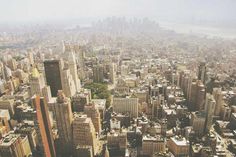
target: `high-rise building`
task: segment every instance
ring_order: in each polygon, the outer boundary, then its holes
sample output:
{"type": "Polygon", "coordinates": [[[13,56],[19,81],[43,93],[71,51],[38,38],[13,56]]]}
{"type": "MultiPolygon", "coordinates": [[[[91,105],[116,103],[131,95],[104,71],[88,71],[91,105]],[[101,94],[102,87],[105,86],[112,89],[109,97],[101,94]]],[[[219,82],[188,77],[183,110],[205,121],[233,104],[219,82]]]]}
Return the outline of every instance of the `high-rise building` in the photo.
{"type": "Polygon", "coordinates": [[[28,51],[27,54],[27,55],[30,65],[33,65],[34,63],[34,56],[32,51],[28,51]]]}
{"type": "Polygon", "coordinates": [[[72,106],[73,112],[83,112],[84,110],[85,105],[89,103],[91,100],[91,90],[87,89],[83,89],[78,93],[77,93],[71,98],[72,100],[72,106]]]}
{"type": "Polygon", "coordinates": [[[70,70],[68,69],[64,69],[62,72],[62,84],[63,90],[65,94],[67,97],[71,97],[75,95],[76,91],[76,87],[74,83],[72,75],[70,74],[70,70]]]}
{"type": "Polygon", "coordinates": [[[33,121],[29,121],[29,123],[19,123],[15,129],[15,133],[23,135],[26,135],[28,138],[30,147],[32,152],[36,150],[36,147],[38,144],[36,130],[34,129],[34,125],[33,121]]]}
{"type": "Polygon", "coordinates": [[[75,55],[73,51],[71,51],[68,56],[68,63],[69,69],[73,79],[76,89],[77,92],[80,91],[81,86],[80,81],[78,77],[78,72],[76,62],[75,55]]]}
{"type": "Polygon", "coordinates": [[[78,57],[78,62],[79,70],[78,68],[79,72],[79,78],[83,80],[85,77],[85,65],[84,58],[85,60],[85,55],[84,51],[87,51],[82,49],[84,48],[82,48],[78,45],[74,45],[74,49],[76,54],[78,57]]]}
{"type": "Polygon", "coordinates": [[[138,117],[138,98],[113,98],[113,105],[112,103],[114,112],[119,113],[129,113],[131,117],[138,117]]]}
{"type": "Polygon", "coordinates": [[[198,80],[201,80],[203,83],[204,85],[206,82],[206,63],[205,62],[201,62],[198,68],[198,80]]]}
{"type": "Polygon", "coordinates": [[[93,68],[93,81],[97,83],[105,81],[104,80],[104,69],[103,65],[99,64],[100,65],[95,65],[93,68]]]}
{"type": "Polygon", "coordinates": [[[51,95],[54,97],[58,96],[57,95],[58,90],[62,90],[63,89],[62,84],[62,61],[60,60],[47,60],[45,61],[44,62],[45,75],[46,79],[47,85],[49,85],[51,89],[51,95]]]}
{"type": "Polygon", "coordinates": [[[192,112],[191,115],[191,119],[190,123],[193,128],[193,129],[197,136],[198,135],[203,135],[203,134],[205,130],[205,126],[206,116],[205,112],[199,111],[195,112],[192,112]]]}
{"type": "Polygon", "coordinates": [[[44,86],[44,88],[42,90],[42,95],[45,99],[46,102],[49,102],[52,97],[51,92],[50,86],[44,86]]]}
{"type": "Polygon", "coordinates": [[[43,96],[42,95],[42,90],[45,86],[44,75],[43,77],[42,73],[39,73],[37,68],[34,67],[31,72],[31,74],[29,78],[30,91],[30,95],[32,96],[36,94],[37,95],[43,96]]]}
{"type": "Polygon", "coordinates": [[[72,125],[73,131],[72,129],[73,139],[73,148],[76,149],[78,145],[81,146],[92,146],[93,151],[93,155],[96,155],[98,152],[99,145],[98,140],[96,136],[96,132],[93,124],[91,118],[88,118],[87,115],[76,115],[78,114],[74,115],[74,120],[72,125]]]}
{"type": "Polygon", "coordinates": [[[9,111],[10,117],[14,116],[15,112],[15,110],[16,104],[14,99],[2,96],[1,98],[0,96],[0,109],[5,109],[9,111]]]}
{"type": "Polygon", "coordinates": [[[92,119],[93,124],[95,128],[95,130],[97,133],[101,133],[101,122],[100,113],[98,109],[95,105],[94,103],[89,103],[91,104],[87,104],[84,109],[84,113],[89,117],[92,119]]]}
{"type": "Polygon", "coordinates": [[[163,98],[164,99],[165,98],[161,95],[158,96],[154,97],[151,97],[152,111],[152,117],[154,118],[158,117],[156,118],[160,117],[160,115],[159,111],[161,107],[161,103],[163,99],[163,101],[164,102],[163,98]]]}
{"type": "Polygon", "coordinates": [[[40,155],[38,156],[47,157],[56,157],[56,155],[53,137],[52,134],[52,130],[49,117],[49,111],[46,103],[45,102],[44,98],[38,96],[34,96],[32,99],[33,105],[34,105],[36,109],[37,110],[33,112],[34,116],[34,124],[37,135],[38,136],[39,144],[37,147],[37,151],[38,150],[40,155]]]}
{"type": "Polygon", "coordinates": [[[65,97],[63,91],[58,91],[58,94],[57,99],[55,104],[53,104],[53,111],[55,115],[56,121],[57,126],[59,135],[59,142],[61,147],[60,150],[62,151],[61,154],[63,156],[71,154],[72,150],[72,126],[73,116],[71,108],[71,103],[69,98],[65,97]]]}
{"type": "Polygon", "coordinates": [[[208,93],[207,92],[206,98],[205,111],[207,115],[206,118],[206,130],[210,130],[211,127],[213,122],[213,118],[215,111],[216,103],[214,98],[213,95],[212,95],[208,93]]]}
{"type": "Polygon", "coordinates": [[[213,90],[212,95],[213,95],[216,102],[215,111],[214,115],[219,116],[222,108],[223,106],[223,95],[221,89],[222,88],[213,88],[213,90]]]}
{"type": "Polygon", "coordinates": [[[5,136],[5,137],[1,139],[0,144],[0,156],[3,157],[22,157],[29,156],[31,153],[31,151],[27,136],[22,136],[19,134],[9,133],[9,134],[5,136]]]}
{"type": "Polygon", "coordinates": [[[17,68],[17,61],[13,58],[12,58],[8,60],[7,63],[8,67],[13,71],[15,71],[17,68]]]}
{"type": "Polygon", "coordinates": [[[204,109],[205,100],[205,96],[206,90],[205,92],[205,87],[201,81],[199,80],[192,82],[191,87],[191,93],[189,103],[189,107],[191,111],[199,111],[204,109]]]}
{"type": "Polygon", "coordinates": [[[4,65],[3,69],[2,73],[3,71],[3,79],[7,81],[9,81],[11,79],[12,75],[12,71],[8,66],[4,65]]]}
{"type": "Polygon", "coordinates": [[[111,63],[109,69],[109,78],[111,83],[114,83],[115,81],[115,74],[116,76],[115,71],[115,67],[114,63],[111,63]]]}

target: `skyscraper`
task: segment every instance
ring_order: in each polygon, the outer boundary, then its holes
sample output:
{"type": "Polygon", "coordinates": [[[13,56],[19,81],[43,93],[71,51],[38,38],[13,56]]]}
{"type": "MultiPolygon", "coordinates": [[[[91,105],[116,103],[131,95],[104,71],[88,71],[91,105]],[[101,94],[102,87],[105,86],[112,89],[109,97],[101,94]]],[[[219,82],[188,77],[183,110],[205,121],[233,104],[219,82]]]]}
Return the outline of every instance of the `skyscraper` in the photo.
{"type": "Polygon", "coordinates": [[[62,72],[62,88],[64,93],[67,97],[71,97],[75,95],[76,91],[76,89],[74,81],[69,69],[64,69],[62,72]]]}
{"type": "Polygon", "coordinates": [[[34,120],[35,130],[36,130],[39,142],[39,145],[37,146],[37,150],[39,150],[39,156],[46,157],[56,157],[54,142],[52,135],[52,131],[49,118],[49,111],[47,105],[44,100],[44,98],[38,96],[34,96],[32,99],[32,101],[35,107],[36,107],[36,111],[32,114],[34,114],[34,120]]]}
{"type": "Polygon", "coordinates": [[[5,136],[5,137],[1,139],[0,144],[0,156],[3,157],[22,157],[29,156],[31,153],[31,151],[29,143],[27,136],[22,136],[19,134],[9,133],[9,134],[5,136]]]}
{"type": "Polygon", "coordinates": [[[93,81],[97,83],[105,81],[104,80],[104,67],[101,65],[95,65],[93,68],[93,81]]]}
{"type": "Polygon", "coordinates": [[[37,95],[41,95],[42,97],[42,90],[45,86],[45,83],[44,78],[42,74],[38,72],[38,69],[34,67],[31,72],[31,74],[29,78],[30,90],[30,95],[32,96],[36,94],[37,95]]]}
{"type": "Polygon", "coordinates": [[[85,56],[84,51],[86,50],[83,50],[84,48],[78,45],[74,45],[74,48],[76,55],[77,53],[78,59],[79,70],[78,68],[79,72],[79,75],[80,79],[84,79],[85,77],[85,65],[84,60],[85,56]]]}
{"type": "Polygon", "coordinates": [[[84,113],[89,117],[91,118],[94,126],[97,133],[100,133],[101,131],[101,122],[100,113],[98,109],[98,107],[97,109],[94,103],[89,103],[91,104],[87,104],[84,109],[84,113]]]}
{"type": "Polygon", "coordinates": [[[213,88],[213,92],[212,93],[216,102],[215,113],[213,113],[217,116],[219,116],[222,108],[223,106],[223,95],[221,89],[222,88],[213,88]]]}
{"type": "Polygon", "coordinates": [[[77,93],[80,89],[81,85],[80,86],[80,81],[78,77],[77,68],[76,62],[75,55],[73,51],[71,51],[68,56],[68,61],[69,69],[73,79],[76,89],[77,93]]]}
{"type": "Polygon", "coordinates": [[[210,128],[212,124],[213,118],[215,111],[216,103],[214,98],[213,95],[209,94],[206,95],[205,111],[207,115],[206,118],[206,130],[210,130],[210,128]]]}
{"type": "Polygon", "coordinates": [[[53,97],[56,97],[57,95],[58,90],[62,90],[63,86],[62,88],[62,62],[59,60],[47,60],[45,61],[44,62],[45,75],[46,79],[47,85],[49,85],[51,89],[51,93],[53,97]]]}
{"type": "Polygon", "coordinates": [[[203,83],[204,85],[206,82],[206,63],[205,62],[201,62],[198,68],[198,80],[201,80],[203,83]]]}
{"type": "Polygon", "coordinates": [[[78,145],[79,146],[92,146],[93,150],[93,155],[97,154],[98,150],[98,138],[97,140],[95,129],[93,124],[91,118],[88,118],[87,115],[75,115],[74,117],[73,126],[72,124],[73,132],[73,144],[74,144],[73,148],[76,149],[78,145]]]}
{"type": "Polygon", "coordinates": [[[115,68],[114,63],[110,63],[109,68],[109,78],[111,83],[114,83],[115,81],[115,68]]]}
{"type": "Polygon", "coordinates": [[[72,146],[72,132],[71,127],[73,119],[73,116],[71,108],[71,103],[69,98],[65,97],[63,91],[58,91],[58,93],[57,100],[55,104],[53,104],[53,108],[56,120],[59,136],[60,147],[61,146],[63,146],[59,149],[62,151],[61,154],[63,156],[71,154],[72,146]]]}

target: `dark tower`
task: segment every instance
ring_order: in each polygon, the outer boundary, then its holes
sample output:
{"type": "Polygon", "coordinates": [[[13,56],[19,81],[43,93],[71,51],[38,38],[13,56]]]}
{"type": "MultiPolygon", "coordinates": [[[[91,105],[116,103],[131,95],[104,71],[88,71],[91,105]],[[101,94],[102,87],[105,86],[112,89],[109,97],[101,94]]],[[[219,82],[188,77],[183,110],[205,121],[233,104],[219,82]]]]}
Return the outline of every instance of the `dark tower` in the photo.
{"type": "Polygon", "coordinates": [[[205,62],[201,62],[198,68],[198,80],[201,80],[205,86],[206,80],[206,63],[205,62]]]}
{"type": "Polygon", "coordinates": [[[58,90],[62,90],[62,86],[61,71],[61,65],[60,60],[46,60],[48,61],[44,61],[45,76],[46,78],[47,85],[49,85],[51,89],[51,95],[54,97],[58,96],[57,95],[58,90]]]}

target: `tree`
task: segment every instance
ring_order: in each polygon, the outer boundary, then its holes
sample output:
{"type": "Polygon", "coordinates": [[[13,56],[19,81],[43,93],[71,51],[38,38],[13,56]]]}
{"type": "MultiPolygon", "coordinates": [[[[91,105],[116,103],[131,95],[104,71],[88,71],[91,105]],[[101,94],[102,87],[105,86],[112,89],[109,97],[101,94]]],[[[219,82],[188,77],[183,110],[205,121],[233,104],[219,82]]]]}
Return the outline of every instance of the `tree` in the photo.
{"type": "Polygon", "coordinates": [[[106,107],[108,108],[110,106],[111,98],[111,93],[108,89],[108,88],[107,84],[101,83],[88,83],[84,85],[84,87],[91,90],[92,94],[92,98],[97,99],[106,99],[106,107]]]}

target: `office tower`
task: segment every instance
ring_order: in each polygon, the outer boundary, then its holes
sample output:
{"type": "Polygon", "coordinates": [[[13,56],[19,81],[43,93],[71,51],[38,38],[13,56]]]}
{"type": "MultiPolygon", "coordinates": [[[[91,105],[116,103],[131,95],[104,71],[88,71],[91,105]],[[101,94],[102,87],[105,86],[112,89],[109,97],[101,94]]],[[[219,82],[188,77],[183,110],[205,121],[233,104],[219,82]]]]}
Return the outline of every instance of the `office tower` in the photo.
{"type": "Polygon", "coordinates": [[[87,89],[81,89],[81,91],[80,92],[75,94],[72,98],[72,106],[73,112],[83,112],[84,110],[84,106],[90,102],[91,100],[91,90],[87,89]]]}
{"type": "Polygon", "coordinates": [[[215,112],[214,115],[219,116],[221,112],[221,110],[223,106],[223,95],[221,89],[222,88],[213,88],[213,90],[212,95],[213,95],[216,102],[215,112]]]}
{"type": "Polygon", "coordinates": [[[86,48],[77,44],[72,45],[74,44],[72,44],[63,42],[63,49],[64,55],[68,55],[69,53],[74,52],[76,57],[77,59],[78,57],[78,64],[79,78],[83,80],[85,77],[84,58],[85,58],[84,51],[87,51],[84,49],[86,48]]]}
{"type": "Polygon", "coordinates": [[[210,130],[211,127],[213,122],[213,115],[214,117],[216,103],[214,98],[213,95],[212,95],[208,93],[207,92],[206,98],[205,111],[207,115],[206,118],[206,129],[207,131],[210,130]]]}
{"type": "Polygon", "coordinates": [[[29,156],[31,154],[31,150],[29,144],[27,136],[22,136],[19,134],[9,133],[9,134],[5,136],[5,137],[1,139],[0,144],[0,156],[3,157],[22,157],[29,156]]]}
{"type": "Polygon", "coordinates": [[[26,156],[26,157],[31,155],[32,154],[32,150],[31,150],[29,142],[28,137],[27,135],[20,135],[20,143],[22,150],[23,148],[23,152],[24,156],[23,154],[24,157],[26,156]]]}
{"type": "Polygon", "coordinates": [[[103,120],[105,115],[106,107],[106,99],[91,99],[91,103],[94,103],[96,108],[97,108],[100,114],[101,121],[102,120],[103,120]]]}
{"type": "Polygon", "coordinates": [[[42,90],[42,95],[47,103],[48,102],[52,99],[50,98],[52,98],[50,86],[44,86],[42,90]]]}
{"type": "Polygon", "coordinates": [[[164,97],[160,95],[159,96],[153,97],[151,97],[152,111],[152,116],[153,118],[157,118],[161,116],[160,115],[159,111],[161,107],[161,101],[164,97]]]}
{"type": "Polygon", "coordinates": [[[29,77],[30,94],[32,96],[36,94],[37,95],[43,96],[42,95],[42,90],[45,86],[44,75],[43,77],[42,73],[39,73],[37,68],[34,67],[34,69],[33,67],[31,73],[29,77]]]}
{"type": "Polygon", "coordinates": [[[155,136],[145,135],[147,136],[143,136],[142,143],[142,153],[143,155],[152,156],[154,153],[159,152],[164,153],[166,150],[166,141],[164,137],[160,136],[155,136]]]}
{"type": "Polygon", "coordinates": [[[94,65],[93,70],[93,81],[97,83],[105,81],[104,80],[104,67],[100,64],[98,65],[94,65]]]}
{"type": "Polygon", "coordinates": [[[130,114],[131,117],[138,117],[138,98],[113,98],[113,105],[112,103],[113,107],[113,111],[119,113],[126,113],[130,114]]]}
{"type": "Polygon", "coordinates": [[[72,129],[73,139],[73,148],[76,149],[78,145],[79,146],[92,146],[93,151],[93,155],[95,155],[98,153],[98,149],[99,145],[94,126],[92,122],[91,118],[88,118],[87,115],[76,115],[78,114],[74,115],[74,120],[72,125],[73,131],[72,129]]]}
{"type": "Polygon", "coordinates": [[[193,79],[192,77],[192,73],[190,71],[186,71],[183,77],[182,82],[181,88],[182,88],[185,95],[186,95],[188,103],[190,101],[191,93],[191,87],[193,79]]]}
{"type": "Polygon", "coordinates": [[[203,134],[205,130],[206,114],[206,113],[202,111],[198,111],[196,112],[192,112],[191,115],[191,119],[190,123],[193,128],[194,132],[197,133],[195,134],[200,136],[203,135],[203,134]]]}
{"type": "Polygon", "coordinates": [[[63,92],[59,90],[58,93],[57,99],[55,104],[53,104],[53,113],[54,111],[57,126],[59,135],[59,142],[61,147],[60,150],[62,151],[61,154],[63,156],[71,154],[72,148],[72,132],[71,127],[73,119],[73,115],[72,113],[70,99],[66,97],[65,96],[63,92]]]}
{"type": "Polygon", "coordinates": [[[198,80],[201,80],[203,83],[204,85],[206,82],[206,63],[205,62],[201,62],[198,68],[198,80]]]}
{"type": "Polygon", "coordinates": [[[7,63],[8,67],[13,71],[15,71],[17,68],[17,61],[13,58],[12,58],[8,60],[7,63]]]}
{"type": "Polygon", "coordinates": [[[110,83],[114,83],[115,81],[115,67],[114,63],[110,62],[112,63],[109,62],[108,67],[108,73],[107,71],[108,75],[108,78],[110,82],[110,83]]]}
{"type": "Polygon", "coordinates": [[[70,53],[69,51],[68,60],[68,64],[70,72],[70,74],[71,74],[76,88],[76,92],[79,92],[81,87],[80,81],[78,77],[78,74],[76,62],[75,55],[73,51],[71,51],[70,53]]]}
{"type": "Polygon", "coordinates": [[[75,95],[76,92],[76,88],[71,74],[70,75],[70,70],[68,69],[64,69],[62,72],[62,83],[63,91],[67,97],[73,97],[71,96],[75,95]]]}
{"type": "Polygon", "coordinates": [[[191,87],[191,93],[189,101],[189,105],[190,105],[189,107],[191,111],[199,111],[204,109],[205,97],[205,92],[206,94],[205,87],[201,81],[199,80],[192,82],[191,87]]]}
{"type": "Polygon", "coordinates": [[[184,137],[174,136],[176,137],[171,137],[169,141],[168,140],[168,145],[167,145],[170,151],[171,152],[173,153],[175,157],[180,157],[185,156],[187,157],[189,154],[189,141],[187,141],[184,137]]]}
{"type": "Polygon", "coordinates": [[[12,70],[8,67],[5,65],[4,64],[3,71],[3,78],[5,81],[9,81],[11,79],[12,75],[12,70]]]}
{"type": "Polygon", "coordinates": [[[76,156],[74,157],[93,157],[93,155],[92,146],[83,146],[85,145],[81,146],[79,144],[76,148],[76,156]]]}
{"type": "Polygon", "coordinates": [[[34,124],[37,135],[39,142],[39,146],[38,144],[37,149],[39,152],[39,156],[46,157],[56,157],[56,155],[53,137],[52,134],[52,130],[49,117],[49,111],[46,103],[45,102],[44,98],[38,96],[34,96],[32,99],[33,105],[35,106],[36,110],[37,111],[33,112],[34,116],[34,124]]]}
{"type": "Polygon", "coordinates": [[[77,54],[78,58],[79,74],[80,79],[82,79],[82,81],[85,77],[85,62],[84,64],[85,55],[84,53],[85,49],[84,51],[82,47],[81,49],[79,45],[74,45],[74,49],[76,54],[77,54]]]}
{"type": "Polygon", "coordinates": [[[62,61],[60,60],[47,60],[45,61],[44,62],[45,75],[46,79],[47,85],[49,85],[51,89],[51,95],[54,97],[58,96],[57,95],[58,90],[62,90],[63,89],[62,84],[62,61]]]}
{"type": "Polygon", "coordinates": [[[36,130],[34,129],[34,125],[33,121],[27,121],[29,122],[20,123],[17,125],[14,131],[17,135],[18,134],[24,135],[28,137],[29,144],[32,152],[34,152],[36,148],[36,147],[38,144],[36,130]]]}
{"type": "Polygon", "coordinates": [[[5,109],[9,111],[10,117],[13,117],[15,113],[15,110],[16,104],[14,99],[2,96],[1,98],[0,96],[0,109],[5,109]]]}
{"type": "Polygon", "coordinates": [[[29,61],[30,65],[34,65],[34,56],[32,51],[28,51],[27,53],[27,57],[29,61]]]}
{"type": "Polygon", "coordinates": [[[98,134],[101,133],[101,122],[100,113],[98,109],[98,107],[97,109],[94,103],[89,103],[91,104],[87,104],[84,109],[84,113],[89,117],[92,119],[93,124],[95,128],[95,130],[98,134]]]}

